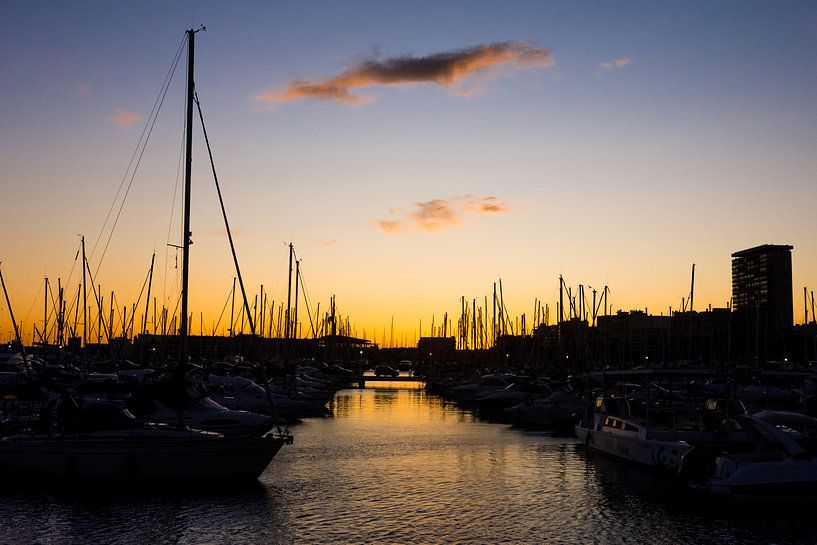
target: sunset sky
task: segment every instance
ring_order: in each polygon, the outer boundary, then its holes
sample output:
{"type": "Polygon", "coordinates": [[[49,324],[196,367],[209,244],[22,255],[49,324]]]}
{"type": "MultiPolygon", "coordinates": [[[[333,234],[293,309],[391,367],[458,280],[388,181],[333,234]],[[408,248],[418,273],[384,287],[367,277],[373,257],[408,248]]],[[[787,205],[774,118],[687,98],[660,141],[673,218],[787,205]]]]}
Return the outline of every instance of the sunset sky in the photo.
{"type": "MultiPolygon", "coordinates": [[[[458,313],[460,297],[483,299],[501,277],[509,313],[531,315],[537,297],[555,313],[560,273],[570,285],[609,286],[612,308],[666,313],[688,295],[691,263],[696,263],[695,307],[725,306],[730,297],[730,253],[764,243],[792,244],[795,322],[803,321],[802,288],[817,289],[817,2],[217,2],[36,2],[4,0],[0,5],[0,189],[2,201],[0,261],[17,320],[28,330],[43,319],[43,278],[66,283],[72,299],[82,275],[75,258],[82,233],[106,301],[114,289],[119,306],[130,306],[140,293],[154,249],[157,255],[153,294],[172,308],[178,294],[175,244],[180,244],[180,153],[182,145],[185,59],[183,55],[132,182],[129,164],[187,28],[204,24],[208,31],[197,34],[196,83],[249,297],[263,285],[276,306],[285,299],[288,241],[295,243],[311,303],[326,311],[331,294],[357,331],[380,342],[392,319],[398,336],[412,341],[419,327],[458,313]],[[112,218],[120,216],[105,251],[112,218]]],[[[191,301],[194,334],[199,332],[199,312],[211,329],[228,297],[235,274],[199,125],[194,132],[191,301]]],[[[0,340],[12,337],[7,304],[0,300],[0,340]]]]}

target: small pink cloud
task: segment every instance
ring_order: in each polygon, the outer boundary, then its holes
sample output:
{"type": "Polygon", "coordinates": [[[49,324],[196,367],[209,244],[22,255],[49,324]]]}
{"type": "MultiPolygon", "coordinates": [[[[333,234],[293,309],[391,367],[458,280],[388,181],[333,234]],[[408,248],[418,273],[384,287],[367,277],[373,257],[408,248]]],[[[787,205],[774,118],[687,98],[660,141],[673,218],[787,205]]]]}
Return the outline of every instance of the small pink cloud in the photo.
{"type": "Polygon", "coordinates": [[[392,234],[400,233],[403,229],[403,222],[398,221],[394,220],[376,220],[374,223],[379,229],[387,233],[392,234]]]}
{"type": "Polygon", "coordinates": [[[508,212],[509,210],[508,206],[500,201],[495,197],[485,197],[480,199],[475,199],[468,202],[467,206],[470,211],[485,214],[495,214],[508,212]]]}
{"type": "Polygon", "coordinates": [[[111,121],[116,125],[120,127],[126,127],[131,125],[141,118],[140,114],[119,109],[117,109],[114,114],[111,115],[111,121]]]}
{"type": "Polygon", "coordinates": [[[401,219],[375,220],[374,225],[389,235],[412,230],[416,231],[435,232],[462,226],[469,216],[507,213],[510,209],[507,204],[494,197],[487,197],[477,198],[468,195],[420,202],[414,204],[415,208],[410,210],[394,209],[390,210],[390,214],[402,217],[401,219]]]}
{"type": "Polygon", "coordinates": [[[82,83],[75,86],[73,93],[78,96],[90,94],[91,90],[91,85],[86,83],[82,83]]]}
{"type": "Polygon", "coordinates": [[[628,66],[632,63],[631,58],[627,57],[622,57],[612,61],[606,62],[602,62],[598,65],[601,69],[606,71],[620,69],[628,66]]]}

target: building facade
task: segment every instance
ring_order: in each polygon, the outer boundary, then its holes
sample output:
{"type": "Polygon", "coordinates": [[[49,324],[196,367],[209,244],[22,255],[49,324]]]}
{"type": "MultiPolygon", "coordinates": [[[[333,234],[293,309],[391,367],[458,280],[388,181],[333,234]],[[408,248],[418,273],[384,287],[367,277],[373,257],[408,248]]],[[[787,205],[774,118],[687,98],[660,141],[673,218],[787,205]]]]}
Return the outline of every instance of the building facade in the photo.
{"type": "Polygon", "coordinates": [[[738,354],[742,360],[761,364],[769,360],[782,359],[785,352],[785,338],[793,324],[793,307],[791,246],[767,244],[732,253],[732,301],[735,319],[738,354]]]}

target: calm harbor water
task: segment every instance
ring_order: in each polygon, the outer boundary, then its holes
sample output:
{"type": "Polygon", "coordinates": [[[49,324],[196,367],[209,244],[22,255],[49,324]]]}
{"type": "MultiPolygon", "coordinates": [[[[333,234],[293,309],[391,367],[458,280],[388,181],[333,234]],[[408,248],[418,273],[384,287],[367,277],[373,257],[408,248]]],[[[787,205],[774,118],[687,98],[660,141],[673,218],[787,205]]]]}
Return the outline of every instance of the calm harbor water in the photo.
{"type": "Polygon", "coordinates": [[[817,543],[817,521],[803,514],[674,505],[663,500],[649,474],[597,457],[589,458],[575,440],[528,432],[489,422],[421,390],[379,388],[340,391],[335,398],[332,417],[309,419],[294,428],[295,443],[282,450],[256,485],[230,491],[200,490],[167,492],[0,489],[0,544],[85,544],[154,543],[171,544],[357,544],[618,543],[683,544],[693,543],[774,544],[817,543]]]}

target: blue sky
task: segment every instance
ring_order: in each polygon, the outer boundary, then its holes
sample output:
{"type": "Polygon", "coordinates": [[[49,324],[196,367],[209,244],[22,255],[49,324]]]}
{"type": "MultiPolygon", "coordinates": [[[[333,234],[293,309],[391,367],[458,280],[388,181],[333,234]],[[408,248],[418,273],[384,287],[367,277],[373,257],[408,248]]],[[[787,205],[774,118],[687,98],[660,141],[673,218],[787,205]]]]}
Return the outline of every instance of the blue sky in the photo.
{"type": "MultiPolygon", "coordinates": [[[[295,241],[314,298],[325,302],[332,293],[362,329],[383,328],[393,317],[407,332],[445,311],[456,312],[460,295],[481,298],[502,275],[514,315],[529,312],[535,298],[554,303],[560,273],[573,284],[610,285],[615,308],[676,308],[687,292],[690,263],[698,263],[699,301],[722,307],[729,298],[729,253],[765,242],[794,244],[795,308],[803,286],[817,286],[817,145],[817,6],[812,2],[392,2],[317,3],[245,2],[39,3],[6,1],[0,4],[0,181],[7,209],[0,224],[7,235],[0,256],[21,308],[33,307],[44,276],[67,278],[80,232],[95,240],[185,28],[204,23],[208,29],[197,38],[197,84],[248,283],[283,289],[284,241],[295,241]],[[369,100],[359,107],[308,98],[269,105],[255,97],[281,90],[295,80],[325,81],[370,58],[418,57],[506,41],[525,41],[552,54],[554,65],[481,72],[467,80],[469,97],[435,84],[377,85],[355,91],[369,100]],[[382,232],[376,221],[405,219],[436,199],[456,208],[457,222],[436,231],[382,232]],[[503,214],[468,213],[467,200],[494,197],[507,207],[503,214]]],[[[183,70],[177,74],[104,263],[100,281],[128,300],[136,297],[154,247],[164,259],[166,242],[178,242],[177,227],[169,223],[181,135],[183,70]]],[[[195,157],[193,306],[208,315],[217,314],[233,275],[204,154],[195,157]]],[[[6,316],[0,317],[0,338],[8,329],[6,316]]],[[[168,281],[175,273],[171,263],[162,270],[168,281]]]]}

